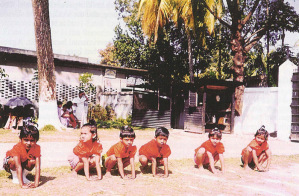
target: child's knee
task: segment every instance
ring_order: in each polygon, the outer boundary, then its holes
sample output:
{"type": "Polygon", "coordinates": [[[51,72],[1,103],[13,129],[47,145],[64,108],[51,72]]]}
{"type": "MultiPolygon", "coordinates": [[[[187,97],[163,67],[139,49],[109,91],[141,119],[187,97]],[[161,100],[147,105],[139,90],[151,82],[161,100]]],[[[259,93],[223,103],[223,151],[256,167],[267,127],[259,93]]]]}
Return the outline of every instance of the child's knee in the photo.
{"type": "Polygon", "coordinates": [[[201,156],[206,153],[206,152],[205,148],[201,148],[197,151],[196,156],[201,156]]]}
{"type": "Polygon", "coordinates": [[[111,161],[116,162],[117,160],[116,156],[114,155],[110,155],[112,156],[108,157],[110,160],[111,161]]]}
{"type": "Polygon", "coordinates": [[[245,154],[248,154],[252,153],[252,148],[250,148],[249,146],[245,148],[244,151],[245,154]]]}
{"type": "Polygon", "coordinates": [[[113,164],[114,165],[117,161],[117,157],[116,159],[115,155],[112,155],[108,157],[107,158],[105,162],[105,166],[107,166],[107,164],[113,164]]]}
{"type": "Polygon", "coordinates": [[[144,165],[148,164],[148,160],[146,156],[142,155],[140,155],[139,158],[139,162],[143,165],[144,165]]]}

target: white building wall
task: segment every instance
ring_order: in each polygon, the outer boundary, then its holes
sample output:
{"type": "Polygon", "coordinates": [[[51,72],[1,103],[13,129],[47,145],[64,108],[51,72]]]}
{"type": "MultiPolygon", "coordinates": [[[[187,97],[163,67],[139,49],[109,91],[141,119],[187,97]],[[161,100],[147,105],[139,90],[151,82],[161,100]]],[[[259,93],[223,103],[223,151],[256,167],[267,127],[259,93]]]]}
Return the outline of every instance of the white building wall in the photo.
{"type": "Polygon", "coordinates": [[[279,68],[279,78],[278,87],[262,88],[245,88],[244,94],[243,105],[243,112],[242,116],[235,117],[235,134],[254,134],[261,125],[265,125],[267,130],[270,132],[277,131],[277,135],[278,139],[284,140],[288,141],[291,133],[291,125],[292,115],[290,106],[292,102],[292,77],[294,72],[298,67],[290,61],[286,60],[279,68]]]}
{"type": "MultiPolygon", "coordinates": [[[[79,79],[80,75],[87,72],[93,74],[92,79],[92,83],[97,87],[96,104],[100,104],[103,108],[110,104],[114,110],[117,118],[127,118],[130,113],[131,115],[133,101],[132,96],[132,92],[127,92],[125,93],[121,92],[122,88],[127,88],[127,79],[125,74],[117,70],[115,77],[106,77],[103,69],[88,69],[80,68],[64,67],[56,66],[55,69],[56,83],[63,85],[79,86],[79,79]],[[105,93],[105,88],[112,90],[105,93]]],[[[9,75],[8,79],[11,81],[21,81],[28,82],[32,81],[34,75],[36,64],[26,62],[21,66],[18,64],[11,63],[10,65],[0,65],[1,68],[5,70],[5,73],[9,75]]],[[[7,100],[3,99],[2,104],[4,104],[7,100]]]]}
{"type": "Polygon", "coordinates": [[[242,116],[235,117],[235,134],[253,134],[262,126],[260,125],[265,125],[266,129],[270,132],[277,131],[277,118],[278,88],[276,87],[265,88],[245,88],[243,100],[243,107],[242,116]]]}

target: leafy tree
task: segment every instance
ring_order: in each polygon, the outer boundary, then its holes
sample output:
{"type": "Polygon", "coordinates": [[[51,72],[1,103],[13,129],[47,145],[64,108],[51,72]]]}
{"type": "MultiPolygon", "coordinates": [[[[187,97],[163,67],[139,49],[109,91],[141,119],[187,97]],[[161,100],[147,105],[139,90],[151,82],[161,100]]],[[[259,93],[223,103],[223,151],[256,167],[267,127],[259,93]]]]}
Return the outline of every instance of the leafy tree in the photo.
{"type": "Polygon", "coordinates": [[[81,85],[80,84],[79,90],[81,90],[85,92],[87,92],[87,94],[90,92],[95,92],[96,88],[92,82],[92,78],[93,74],[91,73],[86,73],[88,72],[84,73],[79,76],[79,80],[81,85]]]}
{"type": "Polygon", "coordinates": [[[115,56],[115,48],[113,44],[112,43],[108,43],[108,44],[105,49],[101,50],[99,50],[99,52],[101,59],[101,63],[104,64],[115,66],[120,66],[120,65],[115,56]]]}
{"type": "MultiPolygon", "coordinates": [[[[269,35],[272,35],[273,41],[275,37],[272,33],[276,33],[281,30],[281,27],[286,30],[291,31],[298,31],[298,22],[299,18],[293,7],[290,6],[282,0],[271,0],[269,6],[269,16],[266,15],[267,4],[267,0],[228,0],[225,8],[229,13],[222,19],[216,15],[208,4],[204,5],[230,32],[231,36],[230,41],[233,58],[234,81],[243,82],[244,78],[244,64],[248,53],[261,39],[269,29],[269,35]],[[283,14],[285,13],[290,13],[287,15],[283,14]]],[[[237,87],[235,92],[236,102],[236,111],[241,115],[243,100],[244,86],[237,87]]],[[[201,4],[198,1],[192,0],[197,5],[201,4]]]]}
{"type": "Polygon", "coordinates": [[[186,38],[184,32],[177,28],[174,23],[170,23],[160,32],[161,36],[157,39],[156,43],[150,42],[144,38],[140,21],[137,17],[138,11],[138,5],[136,0],[127,1],[117,0],[116,3],[116,9],[118,12],[120,17],[125,23],[125,27],[120,25],[115,28],[116,36],[114,40],[115,52],[116,57],[121,64],[127,67],[140,68],[149,70],[149,79],[151,83],[161,87],[171,83],[175,81],[180,82],[188,72],[186,65],[186,58],[188,60],[186,38]]]}
{"type": "MultiPolygon", "coordinates": [[[[215,21],[213,16],[205,10],[200,6],[195,8],[199,11],[197,12],[193,12],[192,7],[193,5],[191,0],[156,0],[150,1],[144,0],[140,0],[139,7],[139,15],[142,19],[142,27],[143,31],[148,37],[151,42],[151,38],[154,34],[154,42],[156,42],[158,38],[159,32],[168,24],[166,23],[172,22],[180,27],[180,23],[183,22],[182,28],[183,26],[187,35],[188,45],[188,60],[189,68],[190,82],[193,83],[194,81],[194,69],[192,53],[192,31],[194,31],[194,36],[197,32],[199,40],[203,41],[203,37],[202,34],[204,31],[202,27],[207,26],[210,33],[213,31],[215,21]],[[195,18],[192,14],[196,13],[195,18]]],[[[208,5],[210,5],[212,10],[219,15],[221,12],[221,2],[212,0],[206,0],[208,5]]]]}

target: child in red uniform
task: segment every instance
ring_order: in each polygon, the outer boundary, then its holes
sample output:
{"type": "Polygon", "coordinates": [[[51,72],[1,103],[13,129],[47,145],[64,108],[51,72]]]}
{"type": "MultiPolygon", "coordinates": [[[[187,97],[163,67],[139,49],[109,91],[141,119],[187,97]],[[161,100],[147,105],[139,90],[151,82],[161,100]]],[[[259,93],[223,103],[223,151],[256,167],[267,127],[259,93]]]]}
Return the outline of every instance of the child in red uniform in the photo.
{"type": "Polygon", "coordinates": [[[153,139],[149,142],[143,145],[139,150],[139,160],[141,164],[141,170],[148,166],[148,162],[152,162],[152,172],[154,177],[157,176],[156,173],[157,166],[165,165],[164,166],[164,175],[161,177],[168,177],[168,157],[170,156],[171,152],[170,148],[166,143],[168,139],[169,135],[169,131],[164,127],[160,127],[156,129],[155,134],[155,139],[153,139]]]}
{"type": "Polygon", "coordinates": [[[136,146],[132,145],[136,136],[134,130],[130,127],[126,126],[121,128],[120,135],[120,141],[112,146],[103,157],[103,162],[105,162],[106,172],[105,176],[107,177],[111,177],[111,170],[116,164],[117,163],[118,168],[121,178],[126,179],[135,179],[135,168],[134,157],[136,153],[137,149],[136,146]],[[130,163],[131,167],[131,176],[125,176],[124,172],[124,168],[128,166],[130,163]]]}
{"type": "Polygon", "coordinates": [[[217,173],[217,170],[215,169],[215,165],[218,160],[220,160],[221,166],[221,171],[224,172],[224,158],[223,154],[225,150],[223,145],[220,141],[222,137],[222,134],[218,128],[214,128],[209,134],[209,138],[210,139],[205,142],[199,147],[195,149],[195,153],[194,160],[200,170],[202,170],[204,165],[206,167],[209,167],[212,173],[217,173]]]}
{"type": "Polygon", "coordinates": [[[6,153],[6,157],[3,162],[3,167],[7,172],[11,172],[13,180],[13,183],[19,184],[21,188],[34,188],[39,185],[40,177],[40,168],[41,158],[40,160],[41,155],[40,146],[35,143],[39,140],[39,131],[35,126],[31,125],[24,125],[20,133],[20,142],[13,146],[13,148],[6,153]],[[26,177],[29,171],[31,171],[35,166],[35,181],[33,182],[29,181],[26,177]]]}
{"type": "Polygon", "coordinates": [[[69,157],[69,162],[74,172],[77,174],[77,172],[83,169],[87,180],[101,180],[102,176],[101,174],[100,159],[101,154],[103,149],[102,146],[98,140],[97,131],[97,129],[95,125],[91,124],[84,124],[81,129],[81,133],[80,140],[76,147],[73,150],[74,156],[69,157]],[[97,178],[91,178],[90,174],[89,173],[89,168],[94,168],[95,166],[97,173],[97,178]]]}
{"type": "Polygon", "coordinates": [[[241,160],[244,165],[243,164],[244,169],[248,169],[248,166],[253,169],[256,167],[259,172],[268,171],[271,161],[271,151],[267,142],[268,136],[269,135],[267,131],[266,129],[265,131],[265,126],[263,126],[255,133],[255,138],[251,141],[247,147],[242,150],[242,155],[241,160]],[[265,167],[263,167],[263,163],[267,160],[267,163],[265,167]]]}

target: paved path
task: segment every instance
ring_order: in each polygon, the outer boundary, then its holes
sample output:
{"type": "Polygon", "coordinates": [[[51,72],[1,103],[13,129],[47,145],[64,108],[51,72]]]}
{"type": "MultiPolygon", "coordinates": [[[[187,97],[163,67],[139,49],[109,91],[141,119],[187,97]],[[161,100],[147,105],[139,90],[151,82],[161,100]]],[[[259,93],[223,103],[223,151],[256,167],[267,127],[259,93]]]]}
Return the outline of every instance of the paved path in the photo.
{"type": "MultiPolygon", "coordinates": [[[[198,147],[202,143],[208,139],[208,134],[198,134],[185,132],[181,130],[171,130],[171,134],[168,143],[170,145],[172,152],[170,159],[178,159],[189,158],[193,159],[194,153],[194,149],[198,147]]],[[[73,149],[77,142],[37,142],[41,146],[42,154],[42,167],[44,168],[49,167],[66,166],[68,165],[67,158],[72,152],[72,148],[73,149]]],[[[241,150],[253,139],[253,135],[234,135],[224,134],[222,141],[225,147],[224,157],[240,157],[241,150]]],[[[277,139],[273,138],[269,138],[269,144],[272,151],[273,155],[290,155],[299,154],[299,143],[287,141],[281,141],[277,139]]],[[[3,159],[7,150],[11,149],[14,143],[0,143],[0,165],[2,170],[3,159]]],[[[109,147],[118,141],[116,137],[116,141],[101,141],[105,153],[109,147]]],[[[145,143],[149,141],[149,139],[139,139],[137,137],[134,143],[138,148],[145,143]]],[[[136,156],[136,161],[138,160],[136,156]]]]}

